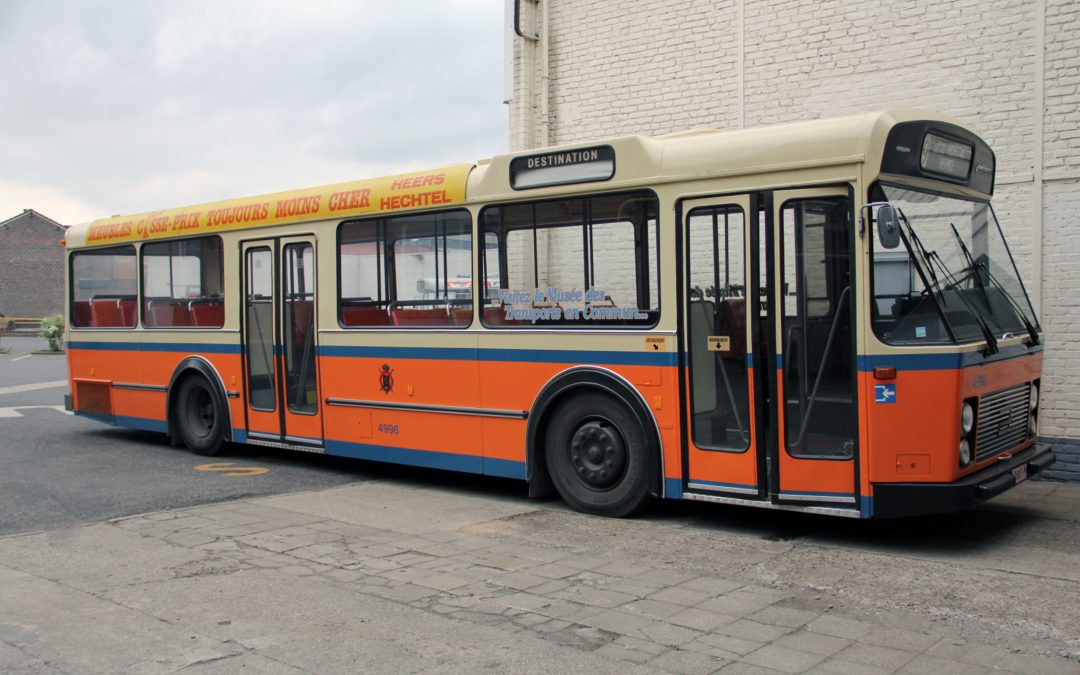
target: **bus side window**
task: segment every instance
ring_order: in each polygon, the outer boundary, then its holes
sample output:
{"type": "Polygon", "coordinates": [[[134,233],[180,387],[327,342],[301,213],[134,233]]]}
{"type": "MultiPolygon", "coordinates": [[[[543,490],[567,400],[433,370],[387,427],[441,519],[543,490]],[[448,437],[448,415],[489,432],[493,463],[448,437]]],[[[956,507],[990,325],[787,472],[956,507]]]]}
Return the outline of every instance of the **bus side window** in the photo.
{"type": "Polygon", "coordinates": [[[71,292],[70,323],[75,328],[95,328],[100,327],[123,328],[134,328],[136,324],[135,300],[137,291],[136,278],[136,253],[133,245],[79,251],[71,255],[71,292]]]}
{"type": "Polygon", "coordinates": [[[467,211],[457,209],[453,211],[396,216],[342,223],[339,232],[339,322],[344,327],[466,327],[471,323],[473,290],[472,267],[472,219],[467,211]]]}
{"type": "Polygon", "coordinates": [[[223,249],[220,237],[213,236],[177,241],[146,243],[141,248],[142,270],[142,306],[144,326],[156,328],[220,328],[224,326],[223,281],[223,249]]]}
{"type": "Polygon", "coordinates": [[[691,431],[693,443],[700,449],[734,452],[741,452],[749,447],[749,369],[746,357],[747,351],[744,250],[746,233],[744,212],[738,205],[725,205],[696,208],[687,215],[688,326],[692,417],[691,431]]]}
{"type": "Polygon", "coordinates": [[[657,248],[658,201],[651,191],[638,191],[485,207],[480,216],[485,241],[484,266],[487,283],[498,277],[499,287],[487,295],[481,321],[490,326],[609,328],[631,326],[646,327],[655,324],[659,316],[657,248]]]}

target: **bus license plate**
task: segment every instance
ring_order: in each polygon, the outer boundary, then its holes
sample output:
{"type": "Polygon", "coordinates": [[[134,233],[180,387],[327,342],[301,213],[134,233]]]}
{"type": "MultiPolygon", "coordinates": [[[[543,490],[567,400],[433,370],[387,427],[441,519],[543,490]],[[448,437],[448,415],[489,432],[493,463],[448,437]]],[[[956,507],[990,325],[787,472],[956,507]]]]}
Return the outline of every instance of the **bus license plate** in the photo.
{"type": "Polygon", "coordinates": [[[1012,474],[1015,480],[1015,483],[1018,484],[1022,482],[1028,478],[1027,463],[1019,466],[1012,469],[1012,474]]]}

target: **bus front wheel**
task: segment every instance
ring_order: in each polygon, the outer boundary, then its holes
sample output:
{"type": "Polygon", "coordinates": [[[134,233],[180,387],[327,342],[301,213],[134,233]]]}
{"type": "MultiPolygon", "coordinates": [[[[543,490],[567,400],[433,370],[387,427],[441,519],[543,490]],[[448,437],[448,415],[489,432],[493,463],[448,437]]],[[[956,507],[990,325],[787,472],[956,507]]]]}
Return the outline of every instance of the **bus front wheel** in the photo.
{"type": "Polygon", "coordinates": [[[220,408],[209,383],[201,377],[191,376],[182,382],[178,391],[175,412],[175,422],[181,438],[187,447],[195,454],[207,456],[216,455],[222,448],[224,441],[224,413],[220,408]]]}
{"type": "Polygon", "coordinates": [[[628,408],[609,396],[590,393],[573,394],[560,404],[550,419],[545,442],[545,452],[548,471],[559,494],[574,509],[588,513],[613,517],[625,517],[638,511],[651,501],[649,468],[648,445],[644,430],[628,408]]]}

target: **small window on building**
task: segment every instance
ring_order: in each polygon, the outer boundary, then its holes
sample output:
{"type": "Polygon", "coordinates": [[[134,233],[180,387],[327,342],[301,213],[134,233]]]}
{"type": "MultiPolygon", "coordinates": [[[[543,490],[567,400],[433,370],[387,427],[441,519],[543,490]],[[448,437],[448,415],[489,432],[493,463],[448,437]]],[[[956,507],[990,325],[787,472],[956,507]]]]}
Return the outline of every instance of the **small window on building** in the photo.
{"type": "Polygon", "coordinates": [[[142,260],[142,288],[143,322],[146,327],[161,328],[221,328],[224,324],[223,259],[221,238],[216,237],[144,244],[141,250],[142,260]]]}
{"type": "Polygon", "coordinates": [[[486,326],[607,328],[655,325],[659,315],[659,292],[657,274],[657,198],[648,191],[488,207],[481,214],[486,245],[482,259],[484,275],[494,287],[484,296],[483,321],[486,326]]]}
{"type": "Polygon", "coordinates": [[[71,257],[71,326],[79,328],[133,328],[136,324],[136,296],[137,292],[136,271],[136,255],[134,246],[124,246],[87,250],[73,253],[71,257]]]}
{"type": "Polygon", "coordinates": [[[341,226],[339,241],[340,294],[339,299],[340,323],[346,327],[466,327],[471,323],[473,287],[472,270],[472,221],[468,211],[417,214],[345,223],[341,226]]]}

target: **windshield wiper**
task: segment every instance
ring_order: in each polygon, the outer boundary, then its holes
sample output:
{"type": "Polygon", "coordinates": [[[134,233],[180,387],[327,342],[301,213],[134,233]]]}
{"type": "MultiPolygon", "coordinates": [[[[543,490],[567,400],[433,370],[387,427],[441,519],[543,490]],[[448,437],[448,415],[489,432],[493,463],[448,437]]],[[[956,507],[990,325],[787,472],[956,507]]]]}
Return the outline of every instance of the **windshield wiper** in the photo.
{"type": "MultiPolygon", "coordinates": [[[[987,351],[992,354],[998,352],[997,339],[993,332],[980,312],[959,288],[956,294],[981,330],[987,345],[987,351]]],[[[941,257],[934,251],[929,254],[932,260],[936,260],[942,272],[950,282],[948,288],[957,287],[961,282],[948,269],[941,257]]],[[[944,288],[941,293],[944,297],[944,288]]]]}
{"type": "Polygon", "coordinates": [[[988,265],[976,261],[960,236],[954,224],[950,222],[950,227],[959,246],[968,264],[968,268],[982,294],[988,310],[992,311],[988,293],[980,272],[980,268],[985,271],[988,279],[1003,292],[1011,307],[1024,325],[1034,345],[1040,344],[1037,332],[1015,300],[1004,288],[992,273],[988,265]]]}
{"type": "Polygon", "coordinates": [[[933,288],[940,288],[940,283],[933,269],[930,258],[930,254],[926,249],[905,216],[901,210],[900,213],[903,221],[907,226],[908,236],[924,261],[924,267],[929,274],[933,283],[933,288]]]}
{"type": "MultiPolygon", "coordinates": [[[[1023,323],[1031,339],[1033,345],[1037,345],[1041,344],[1037,330],[1027,317],[1018,303],[1008,292],[1003,293],[1023,323]]],[[[990,270],[988,265],[985,268],[988,276],[993,283],[1004,290],[1004,288],[990,270]]]]}
{"type": "Polygon", "coordinates": [[[957,276],[958,283],[962,281],[962,276],[969,276],[973,277],[975,283],[981,292],[988,310],[992,312],[989,297],[985,285],[979,272],[980,268],[984,266],[975,261],[970,251],[965,244],[959,234],[954,224],[950,222],[950,227],[956,241],[963,255],[967,262],[968,267],[957,276]]]}
{"type": "Polygon", "coordinates": [[[923,286],[923,295],[928,296],[939,316],[943,327],[951,339],[955,341],[956,336],[953,328],[947,319],[943,305],[945,298],[932,289],[940,285],[928,258],[927,253],[921,242],[915,234],[902,210],[897,209],[901,222],[907,225],[907,234],[903,226],[898,227],[898,234],[906,250],[923,286]]]}
{"type": "MultiPolygon", "coordinates": [[[[953,276],[936,251],[927,251],[907,219],[901,212],[902,221],[907,226],[908,234],[916,246],[926,262],[927,270],[934,282],[934,287],[930,290],[933,295],[940,296],[942,303],[947,303],[947,298],[943,288],[933,270],[933,261],[936,259],[942,273],[949,281],[949,287],[957,286],[960,282],[953,276]]],[[[955,294],[961,301],[980,329],[986,343],[988,353],[998,353],[997,339],[981,314],[971,303],[962,292],[955,294]]]]}

